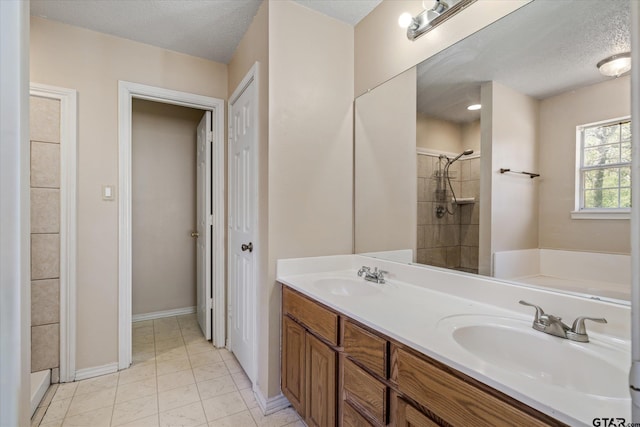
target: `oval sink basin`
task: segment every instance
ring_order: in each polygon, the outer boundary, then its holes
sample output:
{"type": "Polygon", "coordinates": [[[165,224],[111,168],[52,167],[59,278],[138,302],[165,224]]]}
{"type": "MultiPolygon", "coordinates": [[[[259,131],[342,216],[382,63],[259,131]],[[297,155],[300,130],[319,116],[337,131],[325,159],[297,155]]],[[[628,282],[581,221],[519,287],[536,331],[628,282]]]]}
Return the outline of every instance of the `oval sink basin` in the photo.
{"type": "Polygon", "coordinates": [[[320,279],[314,282],[315,286],[320,289],[326,290],[334,295],[343,296],[363,296],[372,295],[381,292],[380,290],[362,279],[358,280],[338,277],[339,278],[328,278],[320,279]]]}
{"type": "Polygon", "coordinates": [[[452,339],[461,347],[486,364],[509,373],[524,376],[536,381],[586,394],[610,398],[629,398],[629,393],[625,360],[630,357],[622,349],[599,342],[577,343],[533,330],[530,323],[514,319],[485,316],[455,316],[440,322],[439,327],[450,329],[452,339]]]}

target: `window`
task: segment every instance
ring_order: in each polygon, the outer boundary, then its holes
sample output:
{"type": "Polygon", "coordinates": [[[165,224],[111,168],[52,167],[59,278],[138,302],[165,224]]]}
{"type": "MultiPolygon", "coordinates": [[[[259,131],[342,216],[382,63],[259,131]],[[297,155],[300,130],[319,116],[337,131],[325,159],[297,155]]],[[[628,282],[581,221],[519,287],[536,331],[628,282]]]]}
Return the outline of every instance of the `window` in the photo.
{"type": "Polygon", "coordinates": [[[577,127],[578,143],[578,167],[576,203],[577,213],[582,214],[592,214],[607,213],[611,214],[628,213],[631,206],[631,135],[630,120],[627,118],[619,120],[611,121],[581,126],[577,127]]]}

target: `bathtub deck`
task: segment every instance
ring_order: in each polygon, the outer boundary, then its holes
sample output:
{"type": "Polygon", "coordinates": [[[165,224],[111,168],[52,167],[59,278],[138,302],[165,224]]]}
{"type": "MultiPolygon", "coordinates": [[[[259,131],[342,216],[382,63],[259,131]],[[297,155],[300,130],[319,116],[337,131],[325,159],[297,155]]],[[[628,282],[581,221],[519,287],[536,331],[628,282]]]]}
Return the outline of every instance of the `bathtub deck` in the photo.
{"type": "Polygon", "coordinates": [[[581,280],[564,278],[539,274],[541,275],[534,275],[509,278],[511,280],[540,287],[553,288],[583,294],[595,295],[613,299],[629,301],[631,296],[631,291],[630,286],[625,286],[618,283],[581,280]]]}

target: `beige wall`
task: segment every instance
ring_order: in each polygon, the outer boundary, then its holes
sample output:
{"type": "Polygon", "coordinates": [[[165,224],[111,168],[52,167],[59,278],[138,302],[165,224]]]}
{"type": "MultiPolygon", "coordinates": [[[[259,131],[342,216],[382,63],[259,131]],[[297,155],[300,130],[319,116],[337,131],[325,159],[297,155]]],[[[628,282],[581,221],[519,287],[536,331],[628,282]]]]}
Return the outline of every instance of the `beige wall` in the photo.
{"type": "Polygon", "coordinates": [[[416,124],[416,72],[414,67],[387,83],[360,97],[356,101],[355,136],[355,253],[402,249],[413,249],[415,258],[417,217],[416,124]]]}
{"type": "Polygon", "coordinates": [[[413,42],[407,39],[406,30],[399,27],[397,23],[398,17],[404,12],[409,12],[414,16],[423,9],[421,0],[385,0],[355,27],[355,94],[360,95],[386,81],[502,17],[526,4],[530,0],[483,0],[475,3],[438,27],[413,42]]]}
{"type": "Polygon", "coordinates": [[[272,1],[269,5],[269,259],[267,283],[262,287],[261,305],[269,308],[260,314],[261,338],[258,350],[260,376],[258,384],[267,397],[279,394],[280,287],[274,285],[276,259],[283,258],[352,253],[352,228],[353,119],[353,27],[289,1],[272,1]]]}
{"type": "Polygon", "coordinates": [[[480,120],[473,121],[475,122],[466,123],[461,126],[461,136],[462,140],[461,151],[468,149],[474,150],[475,155],[481,151],[481,127],[480,120]]]}
{"type": "Polygon", "coordinates": [[[118,181],[117,96],[118,79],[225,99],[227,95],[227,72],[226,65],[39,18],[31,17],[31,82],[78,89],[78,205],[77,314],[77,369],[99,366],[117,361],[118,291],[118,207],[116,202],[101,200],[101,185],[116,185],[118,181]]]}
{"type": "Polygon", "coordinates": [[[540,183],[540,247],[545,248],[630,254],[630,220],[572,220],[570,214],[575,208],[576,126],[630,115],[630,76],[625,76],[542,100],[540,104],[540,172],[542,176],[540,183]]]}
{"type": "Polygon", "coordinates": [[[431,117],[419,113],[417,114],[416,135],[416,146],[438,152],[454,153],[462,151],[462,135],[461,126],[456,123],[431,117]]]}
{"type": "Polygon", "coordinates": [[[481,114],[482,140],[482,159],[480,229],[479,269],[481,274],[489,274],[491,270],[491,253],[498,251],[538,248],[538,180],[523,175],[511,174],[500,174],[499,168],[509,168],[513,170],[535,172],[539,169],[537,151],[538,101],[495,82],[483,84],[481,92],[483,108],[481,114]]]}
{"type": "Polygon", "coordinates": [[[132,315],[196,306],[196,241],[189,234],[196,229],[196,129],[204,113],[200,110],[143,100],[134,99],[132,106],[132,315]]]}

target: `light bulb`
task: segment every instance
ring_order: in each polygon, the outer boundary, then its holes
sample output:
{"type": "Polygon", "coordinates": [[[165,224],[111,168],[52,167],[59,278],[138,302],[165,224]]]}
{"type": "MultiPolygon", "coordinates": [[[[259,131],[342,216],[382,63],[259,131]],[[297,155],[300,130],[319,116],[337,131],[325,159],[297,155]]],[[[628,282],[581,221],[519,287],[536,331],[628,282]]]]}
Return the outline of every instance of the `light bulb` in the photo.
{"type": "Polygon", "coordinates": [[[472,104],[467,107],[468,110],[473,111],[480,110],[481,108],[481,104],[472,104]]]}
{"type": "Polygon", "coordinates": [[[408,28],[411,24],[413,20],[413,18],[411,14],[407,12],[405,12],[400,15],[398,19],[398,25],[402,28],[408,28]]]}

